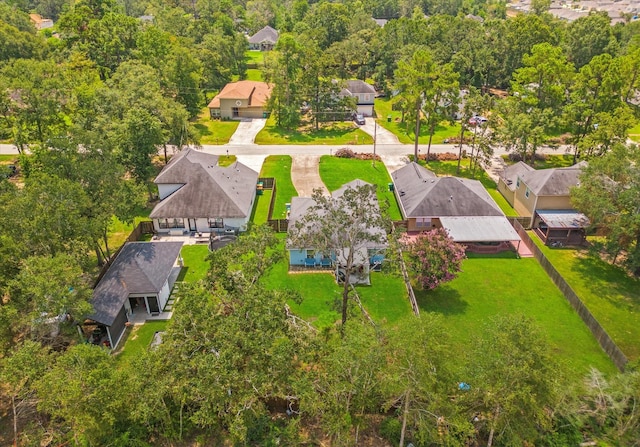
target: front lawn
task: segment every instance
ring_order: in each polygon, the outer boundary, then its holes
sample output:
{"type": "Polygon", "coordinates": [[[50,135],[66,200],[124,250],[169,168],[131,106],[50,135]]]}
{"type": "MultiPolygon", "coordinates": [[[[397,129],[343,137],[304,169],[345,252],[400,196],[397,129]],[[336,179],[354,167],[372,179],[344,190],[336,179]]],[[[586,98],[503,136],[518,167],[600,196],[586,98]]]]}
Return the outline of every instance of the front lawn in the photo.
{"type": "Polygon", "coordinates": [[[200,137],[200,144],[219,145],[227,144],[239,125],[239,121],[225,121],[218,119],[211,119],[209,113],[209,109],[205,107],[201,112],[194,124],[194,126],[200,137]]]}
{"type": "Polygon", "coordinates": [[[463,263],[463,272],[454,280],[432,291],[415,291],[421,311],[439,313],[444,315],[452,343],[451,349],[462,358],[469,347],[475,342],[485,323],[494,315],[524,314],[534,319],[551,341],[556,355],[567,367],[569,374],[573,374],[575,380],[580,380],[592,366],[606,373],[614,373],[616,369],[580,318],[534,258],[512,259],[502,259],[494,257],[466,259],[463,263]]]}
{"type": "Polygon", "coordinates": [[[143,324],[133,326],[130,331],[125,343],[116,358],[120,364],[125,364],[138,357],[145,351],[149,349],[154,336],[156,332],[161,332],[165,331],[168,323],[168,321],[148,321],[143,324]]]}
{"type": "Polygon", "coordinates": [[[388,185],[391,181],[388,171],[382,162],[376,162],[374,165],[371,160],[365,160],[341,158],[330,156],[322,156],[320,160],[319,170],[322,181],[330,191],[335,191],[344,184],[356,179],[360,179],[367,182],[378,186],[377,193],[379,203],[389,203],[389,215],[392,220],[402,220],[401,214],[394,193],[389,191],[388,185]]]}
{"type": "Polygon", "coordinates": [[[193,245],[184,245],[181,250],[184,266],[178,278],[178,281],[191,282],[195,282],[205,278],[210,266],[208,259],[209,250],[207,244],[195,244],[193,245]]]}
{"type": "Polygon", "coordinates": [[[1,154],[0,157],[0,164],[7,164],[16,163],[18,159],[19,155],[8,154],[10,155],[5,154],[1,154]]]}
{"type": "Polygon", "coordinates": [[[277,126],[273,113],[268,120],[265,127],[256,136],[255,143],[265,145],[292,144],[318,144],[341,145],[372,144],[373,138],[361,130],[352,121],[340,122],[322,123],[319,130],[316,131],[314,127],[308,124],[294,130],[288,130],[277,126]]]}
{"type": "Polygon", "coordinates": [[[497,189],[497,185],[481,167],[477,167],[474,174],[469,168],[470,159],[464,159],[461,161],[460,172],[457,174],[457,161],[431,161],[426,165],[423,160],[419,163],[439,176],[455,176],[463,178],[475,179],[481,182],[485,188],[507,217],[519,216],[518,214],[497,189]]]}
{"type": "MultiPolygon", "coordinates": [[[[573,160],[573,154],[550,155],[544,154],[544,160],[536,160],[534,168],[539,169],[559,168],[568,167],[574,165],[573,160]]],[[[503,155],[502,158],[506,164],[511,165],[515,163],[509,159],[509,155],[503,155]]]]}
{"type": "Polygon", "coordinates": [[[266,158],[261,168],[260,177],[272,177],[276,179],[276,199],[273,211],[272,219],[282,219],[286,218],[286,203],[290,203],[292,197],[299,196],[291,180],[291,170],[292,160],[290,155],[273,155],[266,158]]]}
{"type": "MultiPolygon", "coordinates": [[[[392,111],[392,100],[389,98],[376,98],[374,106],[378,124],[396,135],[401,143],[408,144],[414,143],[414,129],[407,131],[405,123],[401,122],[402,116],[401,111],[392,111]],[[391,121],[387,121],[390,115],[391,121]]],[[[459,137],[461,129],[459,123],[451,124],[447,122],[442,122],[435,128],[433,137],[432,144],[442,144],[444,140],[455,137],[459,137]]],[[[419,144],[428,144],[429,138],[429,129],[423,123],[420,131],[419,144]]],[[[466,135],[470,135],[469,131],[466,135]]]]}
{"type": "Polygon", "coordinates": [[[640,280],[630,277],[623,270],[604,261],[592,255],[585,249],[558,249],[546,247],[535,234],[529,232],[532,239],[572,288],[614,341],[630,360],[637,360],[640,356],[640,288],[640,280]]]}

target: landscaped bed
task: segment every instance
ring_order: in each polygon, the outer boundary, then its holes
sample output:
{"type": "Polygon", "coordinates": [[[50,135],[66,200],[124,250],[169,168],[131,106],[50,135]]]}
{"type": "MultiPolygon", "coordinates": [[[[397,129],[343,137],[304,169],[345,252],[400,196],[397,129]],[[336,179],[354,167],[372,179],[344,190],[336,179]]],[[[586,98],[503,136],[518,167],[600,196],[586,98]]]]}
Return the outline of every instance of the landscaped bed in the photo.
{"type": "Polygon", "coordinates": [[[389,215],[392,220],[402,220],[401,214],[394,194],[389,190],[388,185],[391,181],[388,171],[382,162],[376,162],[374,163],[370,160],[364,160],[344,158],[340,158],[332,156],[322,156],[320,160],[319,170],[321,179],[330,191],[335,191],[343,185],[355,179],[359,179],[378,186],[377,193],[378,199],[381,205],[385,203],[389,203],[389,215]]]}
{"type": "Polygon", "coordinates": [[[533,232],[529,232],[532,239],[580,298],[593,315],[604,328],[617,345],[630,360],[637,360],[640,356],[640,287],[640,280],[632,278],[623,270],[606,262],[598,257],[589,254],[586,249],[556,248],[546,247],[533,232]]]}
{"type": "Polygon", "coordinates": [[[615,368],[586,326],[534,258],[518,259],[502,259],[498,257],[480,257],[464,260],[463,272],[454,280],[432,291],[415,291],[422,312],[433,312],[443,314],[448,327],[453,349],[461,356],[474,344],[484,326],[493,315],[523,314],[533,318],[550,340],[559,359],[567,364],[569,373],[579,379],[594,367],[606,373],[613,373],[615,368]]]}

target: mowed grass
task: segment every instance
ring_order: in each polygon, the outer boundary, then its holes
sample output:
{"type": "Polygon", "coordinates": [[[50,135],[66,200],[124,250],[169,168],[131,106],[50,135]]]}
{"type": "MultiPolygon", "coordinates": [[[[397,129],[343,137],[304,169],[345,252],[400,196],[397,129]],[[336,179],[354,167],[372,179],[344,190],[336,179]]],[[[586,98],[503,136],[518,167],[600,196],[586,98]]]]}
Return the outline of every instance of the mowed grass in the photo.
{"type": "Polygon", "coordinates": [[[264,80],[262,70],[260,69],[256,69],[248,68],[246,72],[245,80],[256,81],[262,81],[264,80]]]}
{"type": "Polygon", "coordinates": [[[227,167],[231,165],[237,161],[237,157],[234,155],[223,155],[218,157],[218,165],[222,167],[227,167]]]}
{"type": "Polygon", "coordinates": [[[273,155],[266,158],[261,168],[260,177],[274,177],[276,180],[276,199],[273,211],[272,219],[282,219],[286,218],[286,203],[290,203],[292,197],[299,196],[291,180],[291,170],[292,160],[290,155],[273,155]]]}
{"type": "Polygon", "coordinates": [[[452,349],[462,356],[469,346],[473,345],[491,316],[523,314],[532,318],[541,328],[553,346],[553,351],[560,361],[566,365],[569,374],[573,374],[575,380],[580,380],[592,366],[606,373],[614,373],[616,369],[582,321],[534,258],[504,259],[488,257],[464,260],[463,272],[454,280],[432,291],[415,291],[421,311],[438,313],[444,315],[451,339],[452,349]]]}
{"type": "MultiPolygon", "coordinates": [[[[340,308],[342,293],[342,287],[336,283],[332,270],[321,273],[308,273],[304,272],[288,273],[288,254],[274,266],[264,279],[267,288],[280,290],[285,289],[297,291],[303,299],[299,304],[293,301],[288,303],[294,313],[319,328],[330,326],[341,320],[340,308]]],[[[411,310],[402,279],[394,276],[378,272],[371,272],[371,286],[357,286],[356,289],[366,310],[376,322],[385,322],[393,323],[410,314],[411,310]]],[[[284,236],[281,247],[284,251],[284,236]]]]}
{"type": "MultiPolygon", "coordinates": [[[[550,155],[544,154],[544,160],[536,160],[534,168],[536,169],[540,169],[559,168],[572,166],[574,164],[573,159],[573,154],[568,154],[550,155]]],[[[511,165],[516,163],[511,161],[508,155],[503,155],[502,158],[506,164],[511,165]]]]}
{"type": "Polygon", "coordinates": [[[0,164],[9,164],[16,163],[18,160],[19,156],[17,155],[7,154],[0,154],[0,164]]]}
{"type": "Polygon", "coordinates": [[[118,362],[123,365],[128,363],[141,355],[144,351],[148,350],[153,339],[155,333],[165,331],[168,323],[168,321],[148,321],[141,325],[137,325],[133,326],[121,351],[116,357],[118,362]]]}
{"type": "Polygon", "coordinates": [[[201,112],[194,123],[194,126],[200,137],[200,144],[218,145],[227,144],[239,125],[239,121],[225,121],[218,119],[210,119],[209,110],[206,106],[201,112]]]}
{"type": "Polygon", "coordinates": [[[320,160],[319,170],[321,179],[330,191],[334,191],[339,188],[344,184],[356,179],[360,179],[367,182],[378,186],[377,193],[378,199],[381,204],[389,203],[389,215],[392,220],[402,220],[401,213],[394,194],[389,191],[388,185],[392,180],[386,168],[382,162],[376,162],[373,164],[371,160],[348,159],[331,156],[322,156],[320,160]]]}
{"type": "Polygon", "coordinates": [[[259,66],[263,65],[264,61],[264,52],[263,52],[259,50],[247,50],[245,53],[245,59],[248,65],[249,64],[255,64],[259,66]]]}
{"type": "Polygon", "coordinates": [[[457,161],[430,161],[427,165],[422,161],[419,163],[429,169],[439,176],[455,176],[465,178],[474,179],[480,181],[491,196],[507,217],[518,216],[518,213],[511,206],[504,197],[497,189],[497,185],[481,167],[476,167],[475,172],[471,170],[469,164],[471,159],[462,159],[460,167],[460,173],[457,172],[457,161]]]}
{"type": "Polygon", "coordinates": [[[640,359],[640,280],[628,276],[625,271],[591,254],[585,249],[558,249],[546,247],[535,234],[529,232],[531,237],[553,265],[568,283],[630,361],[640,359]]]}
{"type": "MultiPolygon", "coordinates": [[[[410,144],[414,142],[414,135],[415,129],[406,129],[406,123],[401,121],[402,117],[401,111],[392,110],[392,100],[389,98],[376,98],[374,106],[378,124],[396,135],[401,143],[410,144]],[[388,116],[391,116],[391,122],[388,121],[388,116]]],[[[461,130],[460,123],[451,124],[446,122],[441,122],[434,130],[432,144],[442,144],[446,138],[459,137],[461,130]]],[[[429,138],[429,129],[423,123],[420,130],[419,144],[428,144],[429,138]]]]}
{"type": "Polygon", "coordinates": [[[373,138],[361,130],[352,121],[325,123],[321,123],[319,131],[309,124],[296,129],[289,130],[277,126],[275,117],[272,113],[265,126],[256,136],[255,143],[265,145],[290,144],[323,144],[338,145],[373,144],[373,138]]]}
{"type": "Polygon", "coordinates": [[[208,244],[196,244],[192,245],[184,245],[181,250],[184,266],[178,278],[178,281],[191,282],[196,282],[205,278],[210,266],[210,264],[207,258],[209,254],[208,244]]]}
{"type": "Polygon", "coordinates": [[[271,199],[272,195],[272,190],[263,190],[262,195],[257,195],[250,220],[252,222],[256,225],[258,225],[266,223],[268,219],[268,212],[271,199]]]}
{"type": "Polygon", "coordinates": [[[629,138],[635,142],[640,142],[640,122],[635,125],[635,126],[628,130],[628,132],[629,138]]]}
{"type": "Polygon", "coordinates": [[[153,208],[151,205],[144,207],[139,207],[135,210],[136,216],[131,224],[120,221],[117,217],[113,216],[108,228],[108,242],[111,253],[113,253],[124,244],[130,234],[140,221],[149,220],[149,215],[153,208]]]}

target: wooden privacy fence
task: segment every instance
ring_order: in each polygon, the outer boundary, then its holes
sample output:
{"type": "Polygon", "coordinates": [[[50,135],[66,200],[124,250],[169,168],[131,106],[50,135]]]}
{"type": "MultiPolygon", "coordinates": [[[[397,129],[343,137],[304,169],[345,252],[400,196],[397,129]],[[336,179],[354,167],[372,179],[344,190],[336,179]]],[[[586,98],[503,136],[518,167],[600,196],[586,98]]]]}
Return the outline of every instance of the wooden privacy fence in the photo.
{"type": "Polygon", "coordinates": [[[531,239],[529,235],[518,221],[513,220],[512,223],[522,240],[528,247],[550,278],[559,289],[590,330],[602,348],[619,370],[623,372],[628,361],[624,354],[611,338],[606,331],[588,309],[566,281],[555,268],[540,249],[531,239]]]}

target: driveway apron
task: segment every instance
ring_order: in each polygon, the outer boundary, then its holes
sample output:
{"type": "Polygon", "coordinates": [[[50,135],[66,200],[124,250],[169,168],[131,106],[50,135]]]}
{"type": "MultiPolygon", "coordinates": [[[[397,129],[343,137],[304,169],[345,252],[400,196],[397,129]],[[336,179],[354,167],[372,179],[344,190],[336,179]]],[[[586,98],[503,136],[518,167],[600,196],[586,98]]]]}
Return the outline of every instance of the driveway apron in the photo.
{"type": "Polygon", "coordinates": [[[330,194],[322,181],[319,174],[319,167],[320,155],[294,155],[292,158],[291,179],[293,184],[297,191],[299,197],[310,197],[315,189],[321,189],[325,195],[330,194]]]}
{"type": "Polygon", "coordinates": [[[256,136],[264,127],[266,123],[266,119],[261,119],[255,118],[253,119],[243,119],[239,124],[234,134],[232,135],[228,144],[247,145],[253,144],[256,136]]]}

